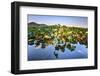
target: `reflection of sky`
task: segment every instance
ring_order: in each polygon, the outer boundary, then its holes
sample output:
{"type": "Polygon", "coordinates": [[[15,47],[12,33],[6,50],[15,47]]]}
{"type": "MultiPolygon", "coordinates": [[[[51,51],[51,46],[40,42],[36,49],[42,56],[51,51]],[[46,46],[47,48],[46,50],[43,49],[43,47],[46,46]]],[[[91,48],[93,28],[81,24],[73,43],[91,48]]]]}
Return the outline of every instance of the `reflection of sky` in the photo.
{"type": "Polygon", "coordinates": [[[88,23],[88,17],[84,17],[74,16],[58,16],[44,15],[28,15],[28,23],[31,22],[35,22],[41,24],[61,24],[68,25],[66,24],[71,25],[75,25],[82,26],[85,27],[83,26],[87,27],[88,23]]]}
{"type": "Polygon", "coordinates": [[[55,50],[55,47],[52,45],[50,45],[43,49],[39,47],[35,47],[35,45],[28,45],[28,59],[29,61],[34,60],[52,60],[57,58],[56,57],[54,53],[55,51],[57,55],[58,53],[58,58],[57,59],[79,59],[88,58],[88,47],[87,49],[85,45],[80,45],[82,44],[78,43],[74,45],[76,45],[76,47],[74,51],[71,51],[67,48],[66,47],[64,52],[63,53],[60,49],[59,51],[55,50]]]}

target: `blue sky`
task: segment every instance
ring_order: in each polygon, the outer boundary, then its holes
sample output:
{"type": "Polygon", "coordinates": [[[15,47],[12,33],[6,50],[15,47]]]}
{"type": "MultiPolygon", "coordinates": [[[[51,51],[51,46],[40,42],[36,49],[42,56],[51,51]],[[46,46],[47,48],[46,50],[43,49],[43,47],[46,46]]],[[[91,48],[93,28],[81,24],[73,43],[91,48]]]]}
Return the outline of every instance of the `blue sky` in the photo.
{"type": "Polygon", "coordinates": [[[41,24],[51,24],[49,25],[53,24],[57,24],[70,25],[76,25],[86,27],[88,26],[88,17],[84,17],[74,16],[59,16],[45,15],[28,15],[28,23],[31,22],[35,22],[41,24]]]}

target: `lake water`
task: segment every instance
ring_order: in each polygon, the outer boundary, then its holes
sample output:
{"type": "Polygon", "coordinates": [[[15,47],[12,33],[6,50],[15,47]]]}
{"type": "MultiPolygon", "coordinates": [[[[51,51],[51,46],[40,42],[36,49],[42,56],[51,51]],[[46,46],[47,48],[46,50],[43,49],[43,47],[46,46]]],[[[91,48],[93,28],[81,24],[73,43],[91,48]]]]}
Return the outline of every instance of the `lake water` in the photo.
{"type": "Polygon", "coordinates": [[[76,45],[76,47],[74,51],[70,51],[69,49],[65,48],[65,51],[63,52],[59,50],[60,51],[55,50],[55,47],[52,45],[47,46],[46,48],[36,47],[34,46],[36,45],[28,45],[28,61],[37,60],[47,60],[60,59],[77,59],[88,58],[88,47],[87,49],[85,45],[82,45],[78,43],[74,45],[76,45]]]}

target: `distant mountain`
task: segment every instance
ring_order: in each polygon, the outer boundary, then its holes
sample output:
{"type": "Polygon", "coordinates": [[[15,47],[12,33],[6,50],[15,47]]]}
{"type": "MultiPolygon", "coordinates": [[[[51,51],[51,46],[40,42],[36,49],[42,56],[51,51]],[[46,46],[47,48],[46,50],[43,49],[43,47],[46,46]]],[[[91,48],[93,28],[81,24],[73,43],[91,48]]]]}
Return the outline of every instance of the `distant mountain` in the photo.
{"type": "MultiPolygon", "coordinates": [[[[46,26],[50,26],[59,25],[63,26],[60,24],[49,25],[45,24],[41,24],[34,22],[30,22],[29,24],[28,22],[28,27],[34,27],[35,25],[35,27],[39,26],[43,27],[46,26]]],[[[80,25],[63,25],[67,27],[71,27],[84,28],[88,28],[88,27],[84,25],[78,26],[80,25]]]]}
{"type": "Polygon", "coordinates": [[[47,26],[49,25],[43,24],[39,24],[35,22],[30,22],[29,24],[28,22],[28,27],[40,26],[47,26]]]}
{"type": "Polygon", "coordinates": [[[35,22],[31,22],[27,24],[30,25],[34,25],[32,24],[37,25],[39,25],[35,22]]]}

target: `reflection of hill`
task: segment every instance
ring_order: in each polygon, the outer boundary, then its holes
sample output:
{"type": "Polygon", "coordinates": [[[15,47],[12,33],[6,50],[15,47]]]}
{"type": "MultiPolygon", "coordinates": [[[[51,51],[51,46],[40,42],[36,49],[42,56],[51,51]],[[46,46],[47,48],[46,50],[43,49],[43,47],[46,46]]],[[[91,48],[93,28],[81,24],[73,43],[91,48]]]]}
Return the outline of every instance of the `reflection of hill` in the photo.
{"type": "Polygon", "coordinates": [[[28,22],[28,27],[40,26],[47,26],[49,25],[43,24],[39,24],[35,22],[30,22],[29,24],[28,22]]]}

